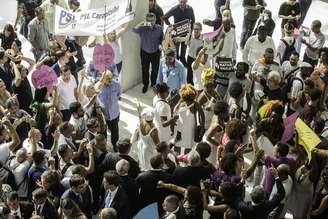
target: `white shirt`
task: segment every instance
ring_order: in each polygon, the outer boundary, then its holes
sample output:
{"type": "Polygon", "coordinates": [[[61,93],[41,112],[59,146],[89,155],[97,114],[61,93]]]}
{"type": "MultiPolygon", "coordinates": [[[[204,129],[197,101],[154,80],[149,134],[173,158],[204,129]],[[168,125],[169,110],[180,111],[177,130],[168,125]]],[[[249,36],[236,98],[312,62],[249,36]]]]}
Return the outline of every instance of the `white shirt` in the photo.
{"type": "Polygon", "coordinates": [[[296,75],[296,77],[300,79],[302,81],[297,80],[293,80],[292,89],[291,87],[291,92],[290,96],[293,98],[297,98],[300,94],[300,93],[304,88],[304,81],[302,77],[301,76],[301,72],[299,71],[296,75]],[[300,82],[303,81],[303,84],[300,82]]]}
{"type": "MultiPolygon", "coordinates": [[[[325,42],[325,37],[322,33],[316,34],[311,31],[309,35],[309,38],[308,43],[313,47],[317,49],[321,49],[324,46],[325,42]]],[[[315,60],[319,59],[319,55],[318,53],[311,50],[307,47],[305,51],[306,55],[310,58],[314,60],[315,60]]]]}
{"type": "Polygon", "coordinates": [[[108,206],[111,206],[111,204],[113,201],[117,192],[119,187],[117,187],[114,191],[108,190],[106,197],[106,200],[109,194],[111,198],[109,202],[108,206]]]}
{"type": "Polygon", "coordinates": [[[202,37],[201,37],[197,39],[193,37],[195,36],[193,36],[188,43],[189,48],[188,52],[188,56],[192,57],[192,58],[196,59],[197,55],[196,52],[197,54],[198,47],[199,49],[202,45],[203,47],[203,42],[202,37]]]}
{"type": "Polygon", "coordinates": [[[16,211],[11,210],[10,213],[10,215],[15,216],[19,216],[17,217],[21,218],[21,210],[19,205],[16,211]]]}
{"type": "MultiPolygon", "coordinates": [[[[236,60],[237,43],[236,40],[236,33],[234,28],[231,28],[230,31],[226,32],[223,29],[224,34],[225,34],[223,47],[219,54],[217,55],[220,57],[232,58],[232,59],[236,60]]],[[[218,45],[217,48],[219,47],[218,45]]]]}
{"type": "Polygon", "coordinates": [[[69,109],[69,105],[73,102],[75,102],[77,101],[74,95],[74,91],[77,86],[77,84],[75,79],[71,74],[70,79],[68,82],[64,82],[61,77],[59,77],[58,82],[59,101],[59,109],[62,110],[67,110],[69,109]]]}
{"type": "Polygon", "coordinates": [[[4,164],[8,159],[10,155],[11,151],[10,151],[9,147],[11,143],[12,142],[8,142],[0,144],[0,163],[4,164]]]}
{"type": "Polygon", "coordinates": [[[121,49],[119,43],[117,41],[117,40],[113,42],[108,42],[109,46],[110,44],[112,48],[113,48],[115,56],[114,59],[114,64],[120,64],[118,63],[122,62],[122,58],[121,49]]]}
{"type": "MultiPolygon", "coordinates": [[[[286,203],[286,201],[289,197],[291,193],[293,185],[293,181],[291,177],[289,175],[288,178],[286,180],[282,181],[283,186],[285,191],[285,195],[283,200],[281,202],[282,204],[286,203]]],[[[277,188],[276,183],[275,183],[270,196],[270,199],[274,198],[273,197],[277,192],[277,188]]]]}
{"type": "MultiPolygon", "coordinates": [[[[23,142],[23,143],[22,147],[26,149],[27,153],[31,153],[32,151],[32,145],[30,141],[29,142],[29,138],[26,138],[23,142]]],[[[40,143],[37,143],[37,151],[44,149],[40,147],[40,144],[43,146],[42,142],[38,142],[40,143]]]]}
{"type": "Polygon", "coordinates": [[[210,68],[210,63],[207,59],[207,62],[205,64],[199,63],[199,65],[197,69],[193,69],[195,62],[192,63],[193,74],[193,78],[194,88],[198,91],[205,89],[201,81],[202,73],[204,69],[210,68]]]}
{"type": "Polygon", "coordinates": [[[28,187],[27,177],[26,175],[31,165],[29,161],[27,161],[27,160],[22,163],[18,163],[17,160],[18,159],[12,159],[9,165],[9,166],[12,170],[15,178],[16,185],[19,185],[18,192],[19,197],[23,197],[25,198],[27,197],[28,187]],[[24,181],[26,182],[23,182],[24,181]]]}
{"type": "Polygon", "coordinates": [[[70,119],[69,122],[69,123],[73,125],[76,133],[77,131],[80,134],[82,134],[87,131],[86,123],[86,119],[83,117],[76,119],[72,114],[70,119]]]}
{"type": "Polygon", "coordinates": [[[273,40],[271,37],[267,36],[265,41],[262,43],[258,40],[258,36],[256,34],[255,36],[251,36],[247,41],[244,48],[243,55],[243,61],[249,63],[250,65],[254,65],[258,59],[262,58],[267,48],[272,48],[275,52],[275,45],[273,40]]]}
{"type": "Polygon", "coordinates": [[[170,126],[164,127],[162,125],[161,117],[166,117],[168,121],[169,120],[171,119],[171,110],[170,105],[166,102],[157,98],[156,97],[156,101],[154,97],[154,122],[155,126],[158,130],[159,136],[160,141],[169,141],[171,138],[171,133],[170,126]]]}
{"type": "MultiPolygon", "coordinates": [[[[73,161],[69,162],[73,165],[69,166],[62,177],[63,177],[61,181],[61,183],[65,188],[69,188],[70,187],[69,182],[70,179],[72,175],[73,175],[72,170],[74,166],[74,165],[73,161]]],[[[61,158],[60,161],[60,171],[62,171],[67,163],[61,158]]]]}
{"type": "MultiPolygon", "coordinates": [[[[279,44],[277,48],[277,54],[276,56],[278,61],[279,59],[279,63],[281,63],[281,61],[284,55],[286,49],[286,45],[285,44],[282,40],[282,38],[280,41],[279,39],[279,44]]],[[[283,38],[284,41],[290,46],[292,45],[295,40],[296,43],[296,41],[293,36],[287,36],[283,38]]]]}
{"type": "MultiPolygon", "coordinates": [[[[284,61],[282,65],[281,66],[282,75],[284,79],[290,74],[288,73],[290,73],[296,69],[299,68],[300,61],[296,64],[298,65],[292,66],[290,63],[290,61],[284,61]]],[[[298,72],[296,71],[292,73],[295,75],[298,72]]]]}

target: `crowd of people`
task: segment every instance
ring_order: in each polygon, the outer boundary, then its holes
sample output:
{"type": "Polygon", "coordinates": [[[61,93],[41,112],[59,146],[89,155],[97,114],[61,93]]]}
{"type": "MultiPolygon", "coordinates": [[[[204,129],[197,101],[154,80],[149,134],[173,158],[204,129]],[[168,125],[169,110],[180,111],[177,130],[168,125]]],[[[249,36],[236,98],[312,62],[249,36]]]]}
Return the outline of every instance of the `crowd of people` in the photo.
{"type": "Polygon", "coordinates": [[[214,0],[216,18],[199,21],[187,0],[182,0],[165,13],[155,0],[149,0],[149,11],[142,22],[134,26],[129,22],[102,37],[70,36],[57,36],[54,29],[55,5],[74,12],[81,12],[79,0],[18,0],[17,19],[13,25],[7,24],[0,35],[0,218],[45,219],[131,219],[140,211],[153,203],[157,204],[159,219],[225,219],[284,218],[288,215],[295,219],[328,219],[328,48],[323,46],[327,40],[321,31],[322,23],[318,20],[312,21],[310,29],[302,25],[313,0],[287,0],[281,4],[278,14],[281,21],[280,27],[272,18],[271,6],[263,0],[240,0],[244,10],[242,32],[238,44],[233,16],[229,0],[214,0]],[[140,38],[140,55],[143,87],[141,93],[154,92],[152,107],[142,107],[139,102],[135,111],[139,119],[135,132],[128,138],[120,137],[121,74],[131,74],[122,70],[125,63],[118,39],[128,30],[140,38]],[[83,46],[92,48],[100,43],[111,45],[115,54],[114,64],[102,72],[84,57],[83,46]],[[57,74],[57,84],[51,87],[37,87],[31,79],[31,73],[47,67],[57,74]],[[179,36],[174,35],[174,23],[189,21],[190,30],[179,36]],[[22,50],[22,36],[30,42],[34,58],[28,57],[22,50]],[[213,27],[212,37],[208,38],[202,31],[204,24],[213,27]],[[273,32],[278,30],[280,39],[272,40],[273,32]],[[297,128],[295,122],[304,124],[301,132],[297,128]],[[243,57],[236,56],[240,48],[243,57]],[[135,150],[136,156],[130,154],[135,150]]]}

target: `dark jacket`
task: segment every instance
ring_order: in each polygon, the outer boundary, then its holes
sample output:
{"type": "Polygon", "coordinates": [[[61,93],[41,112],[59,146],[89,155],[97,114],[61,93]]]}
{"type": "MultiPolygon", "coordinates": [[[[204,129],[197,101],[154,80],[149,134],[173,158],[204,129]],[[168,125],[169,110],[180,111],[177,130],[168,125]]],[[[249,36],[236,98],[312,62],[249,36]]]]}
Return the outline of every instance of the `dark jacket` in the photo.
{"type": "Polygon", "coordinates": [[[211,177],[211,173],[209,168],[202,166],[191,167],[193,166],[188,166],[186,167],[177,167],[174,172],[173,175],[174,180],[177,185],[185,188],[191,185],[200,187],[200,180],[204,180],[212,178],[211,177]]]}
{"type": "MultiPolygon", "coordinates": [[[[127,194],[125,190],[119,185],[117,192],[113,200],[110,205],[110,207],[115,209],[117,213],[117,218],[120,219],[128,219],[132,218],[131,216],[129,203],[129,199],[127,194]]],[[[106,199],[107,193],[107,192],[106,192],[105,197],[106,199]]],[[[103,207],[105,207],[105,203],[104,202],[103,207]]]]}
{"type": "Polygon", "coordinates": [[[136,213],[137,207],[137,203],[138,191],[137,187],[136,180],[127,175],[125,176],[120,176],[121,180],[121,182],[120,184],[124,190],[125,190],[129,200],[130,210],[132,216],[136,213]]]}
{"type": "Polygon", "coordinates": [[[284,188],[280,179],[276,179],[277,191],[277,193],[269,200],[267,200],[260,204],[255,206],[251,203],[242,201],[238,203],[238,209],[241,211],[243,219],[265,218],[267,218],[269,214],[274,208],[278,206],[284,197],[285,196],[285,192],[284,188]]]}
{"type": "Polygon", "coordinates": [[[92,212],[91,214],[92,206],[92,201],[93,203],[91,191],[89,185],[82,194],[81,192],[82,200],[81,200],[79,196],[74,193],[71,189],[66,190],[64,194],[62,195],[61,199],[69,198],[75,202],[79,207],[84,214],[85,214],[88,219],[91,219],[92,217],[92,212]]]}
{"type": "Polygon", "coordinates": [[[137,184],[139,193],[138,200],[138,202],[139,210],[155,202],[157,202],[159,207],[159,212],[163,214],[162,204],[165,198],[165,197],[171,192],[165,189],[158,189],[157,187],[158,181],[162,181],[166,183],[172,183],[173,179],[171,175],[167,173],[162,170],[150,170],[145,172],[139,174],[139,175],[136,179],[137,184]]]}
{"type": "MultiPolygon", "coordinates": [[[[46,201],[42,210],[40,214],[38,214],[44,218],[42,219],[59,219],[59,216],[57,211],[55,207],[47,200],[46,201]]],[[[37,209],[34,210],[37,211],[37,209]]]]}

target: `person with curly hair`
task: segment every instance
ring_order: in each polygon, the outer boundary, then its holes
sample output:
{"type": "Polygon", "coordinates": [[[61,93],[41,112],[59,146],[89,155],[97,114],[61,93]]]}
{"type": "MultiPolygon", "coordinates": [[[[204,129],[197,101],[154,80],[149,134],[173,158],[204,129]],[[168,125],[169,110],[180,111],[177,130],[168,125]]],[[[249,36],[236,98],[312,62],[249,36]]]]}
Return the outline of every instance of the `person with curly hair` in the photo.
{"type": "Polygon", "coordinates": [[[218,93],[215,88],[216,86],[214,78],[214,74],[215,74],[214,70],[210,68],[207,68],[202,71],[201,79],[202,85],[203,83],[204,88],[198,97],[198,102],[202,107],[204,111],[205,117],[205,129],[209,129],[212,119],[214,115],[214,109],[215,103],[222,99],[221,98],[221,97],[218,93]]]}
{"type": "Polygon", "coordinates": [[[181,99],[174,110],[175,114],[179,115],[179,118],[177,122],[177,129],[178,131],[176,139],[178,147],[181,148],[188,149],[188,153],[195,145],[195,130],[197,123],[204,128],[205,123],[205,119],[204,112],[198,102],[196,102],[197,92],[193,86],[189,84],[187,84],[180,89],[180,93],[181,99]]]}

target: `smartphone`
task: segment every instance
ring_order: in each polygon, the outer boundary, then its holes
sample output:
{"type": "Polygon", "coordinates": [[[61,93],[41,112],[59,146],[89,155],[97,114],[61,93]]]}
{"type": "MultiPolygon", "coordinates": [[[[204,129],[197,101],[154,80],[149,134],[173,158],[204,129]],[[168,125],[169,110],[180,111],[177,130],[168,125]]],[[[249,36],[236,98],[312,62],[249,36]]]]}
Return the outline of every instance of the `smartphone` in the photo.
{"type": "Polygon", "coordinates": [[[148,21],[144,22],[144,26],[152,26],[151,23],[152,22],[146,22],[148,21]]]}

